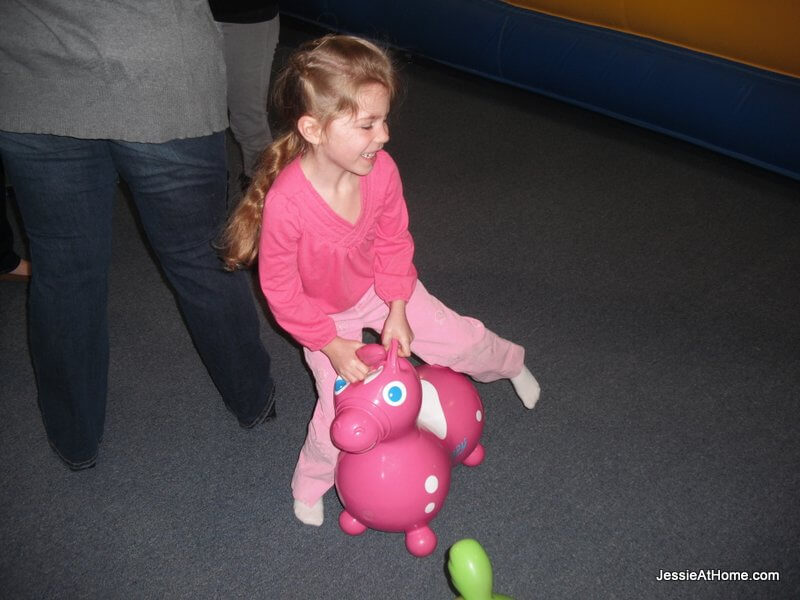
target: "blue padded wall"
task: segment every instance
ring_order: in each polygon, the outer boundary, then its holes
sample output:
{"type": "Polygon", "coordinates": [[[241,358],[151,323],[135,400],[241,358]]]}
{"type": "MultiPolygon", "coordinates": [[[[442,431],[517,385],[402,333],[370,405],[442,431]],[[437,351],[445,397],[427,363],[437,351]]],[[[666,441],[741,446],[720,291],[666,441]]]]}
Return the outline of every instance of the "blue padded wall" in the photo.
{"type": "Polygon", "coordinates": [[[494,0],[396,0],[380,2],[365,0],[291,0],[282,12],[333,30],[361,35],[463,70],[549,96],[685,140],[800,180],[800,80],[630,34],[586,25],[519,8],[494,0]]]}

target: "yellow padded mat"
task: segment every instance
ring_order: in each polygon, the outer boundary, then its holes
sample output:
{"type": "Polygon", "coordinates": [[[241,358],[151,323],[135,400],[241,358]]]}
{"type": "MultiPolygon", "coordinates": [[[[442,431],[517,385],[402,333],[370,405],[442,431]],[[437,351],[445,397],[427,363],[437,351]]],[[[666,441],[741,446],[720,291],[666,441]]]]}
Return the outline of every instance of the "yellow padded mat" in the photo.
{"type": "Polygon", "coordinates": [[[645,37],[800,78],[800,0],[523,0],[503,0],[509,4],[559,17],[645,37]]]}

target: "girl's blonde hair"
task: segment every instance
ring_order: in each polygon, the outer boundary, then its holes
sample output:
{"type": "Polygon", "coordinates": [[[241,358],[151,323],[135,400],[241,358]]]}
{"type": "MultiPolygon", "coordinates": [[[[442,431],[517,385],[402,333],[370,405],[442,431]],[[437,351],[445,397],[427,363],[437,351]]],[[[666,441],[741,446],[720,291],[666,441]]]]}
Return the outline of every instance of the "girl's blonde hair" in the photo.
{"type": "Polygon", "coordinates": [[[371,42],[357,37],[340,35],[329,35],[303,44],[292,54],[274,82],[272,104],[274,112],[286,129],[262,154],[253,180],[241,201],[230,217],[220,240],[220,249],[227,270],[250,267],[257,257],[263,207],[266,194],[278,175],[291,161],[308,150],[308,144],[297,130],[298,120],[306,114],[315,118],[324,130],[333,119],[343,114],[356,114],[358,110],[358,94],[363,85],[377,83],[385,87],[391,100],[395,98],[398,88],[396,72],[387,53],[371,42]]]}

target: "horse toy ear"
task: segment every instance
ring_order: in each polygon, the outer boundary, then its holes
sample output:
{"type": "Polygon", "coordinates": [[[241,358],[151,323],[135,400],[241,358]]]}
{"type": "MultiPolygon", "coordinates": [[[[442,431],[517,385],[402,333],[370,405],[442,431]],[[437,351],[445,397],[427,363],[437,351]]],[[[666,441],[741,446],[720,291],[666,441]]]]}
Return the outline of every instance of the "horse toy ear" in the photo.
{"type": "Polygon", "coordinates": [[[357,357],[368,366],[372,368],[377,366],[386,361],[387,353],[381,344],[366,344],[357,350],[356,353],[357,357]]]}
{"type": "Polygon", "coordinates": [[[374,368],[386,363],[392,372],[396,371],[398,367],[398,356],[399,342],[394,338],[390,344],[388,354],[381,344],[366,344],[356,351],[357,357],[369,367],[374,368]]]}

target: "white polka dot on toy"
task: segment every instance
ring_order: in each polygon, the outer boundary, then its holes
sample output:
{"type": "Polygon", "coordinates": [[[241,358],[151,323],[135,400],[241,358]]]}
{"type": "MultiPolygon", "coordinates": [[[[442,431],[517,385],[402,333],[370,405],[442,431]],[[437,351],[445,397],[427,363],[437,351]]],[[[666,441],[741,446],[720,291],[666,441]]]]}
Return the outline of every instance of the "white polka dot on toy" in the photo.
{"type": "Polygon", "coordinates": [[[430,475],[425,481],[424,487],[427,492],[431,494],[435,492],[438,488],[439,483],[438,478],[434,475],[430,475]]]}
{"type": "Polygon", "coordinates": [[[425,508],[425,513],[428,514],[432,512],[435,508],[436,504],[434,502],[430,502],[432,503],[427,504],[425,508]]]}
{"type": "Polygon", "coordinates": [[[480,422],[482,419],[482,412],[481,410],[477,410],[476,413],[476,421],[480,422]]]}

